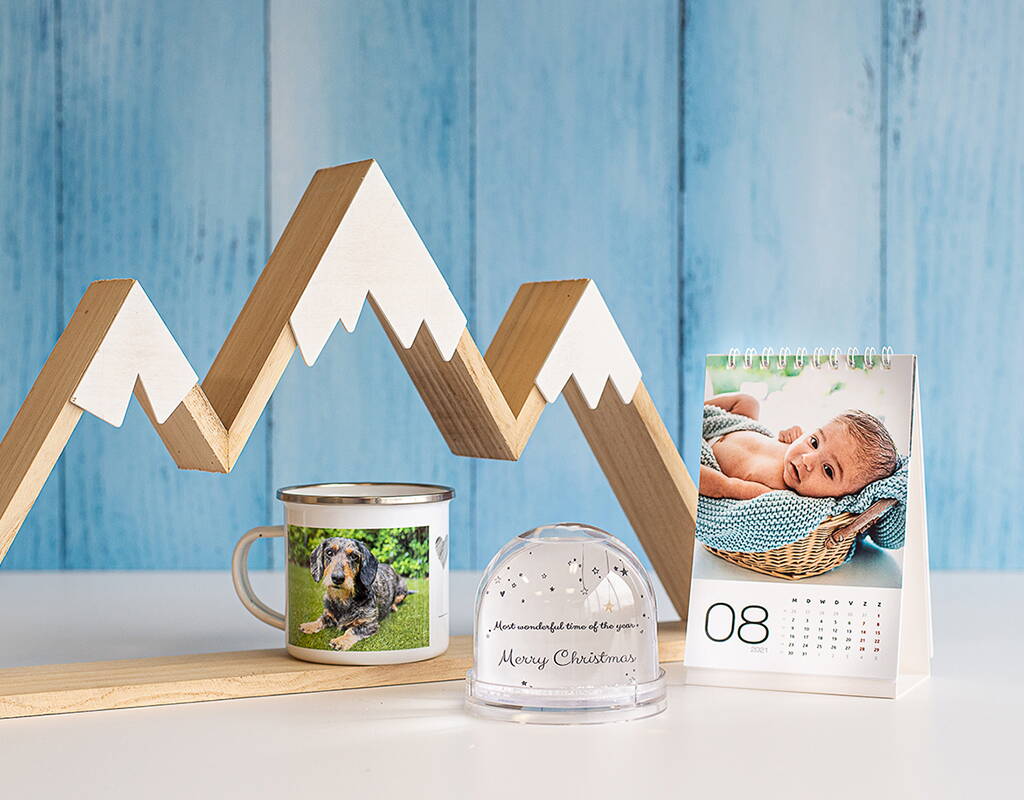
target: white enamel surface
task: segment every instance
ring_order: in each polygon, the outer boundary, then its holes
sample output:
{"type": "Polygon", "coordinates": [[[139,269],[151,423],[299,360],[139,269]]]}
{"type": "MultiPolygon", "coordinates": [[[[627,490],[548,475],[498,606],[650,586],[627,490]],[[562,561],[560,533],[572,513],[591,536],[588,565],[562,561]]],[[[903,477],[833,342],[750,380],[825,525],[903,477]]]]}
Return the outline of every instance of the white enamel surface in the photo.
{"type": "Polygon", "coordinates": [[[641,379],[641,371],[596,285],[590,281],[537,375],[535,383],[549,404],[557,399],[570,377],[574,378],[589,407],[596,408],[606,384],[610,379],[623,403],[631,402],[641,379]]]}
{"type": "Polygon", "coordinates": [[[198,382],[196,374],[141,286],[135,282],[70,400],[73,404],[115,426],[122,425],[137,377],[141,381],[158,423],[163,423],[198,382]]]}
{"type": "Polygon", "coordinates": [[[293,312],[289,322],[306,365],[313,365],[340,319],[347,331],[354,331],[368,293],[372,295],[403,347],[410,348],[421,325],[425,324],[443,359],[450,360],[466,325],[466,319],[442,275],[379,167],[375,163],[370,169],[293,312]]]}
{"type": "Polygon", "coordinates": [[[429,530],[429,564],[430,586],[429,609],[430,631],[429,646],[405,650],[340,652],[303,648],[289,644],[285,633],[285,646],[293,656],[322,663],[349,664],[386,664],[420,660],[442,654],[448,647],[450,622],[449,599],[449,501],[432,502],[401,505],[316,505],[284,502],[284,524],[324,528],[361,529],[428,526],[429,530]]]}

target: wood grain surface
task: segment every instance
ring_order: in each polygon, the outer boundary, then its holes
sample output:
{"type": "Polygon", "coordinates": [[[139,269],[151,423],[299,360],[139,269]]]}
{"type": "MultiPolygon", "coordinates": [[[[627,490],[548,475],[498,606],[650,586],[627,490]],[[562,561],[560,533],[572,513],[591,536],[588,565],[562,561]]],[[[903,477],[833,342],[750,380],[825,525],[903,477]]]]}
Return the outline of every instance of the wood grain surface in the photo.
{"type": "MultiPolygon", "coordinates": [[[[199,0],[141,5],[132,0],[60,0],[59,11],[61,50],[60,138],[62,247],[61,328],[91,281],[104,278],[134,278],[140,281],[197,372],[204,375],[267,259],[264,153],[265,142],[264,25],[261,0],[209,3],[199,0]]],[[[66,451],[65,568],[110,569],[227,567],[233,543],[246,529],[269,521],[268,453],[264,428],[253,437],[243,462],[226,478],[174,470],[142,411],[133,403],[119,431],[87,415],[66,451]]],[[[253,566],[269,565],[266,552],[253,553],[253,566]]],[[[33,269],[52,271],[52,264],[36,264],[33,269]]]]}
{"type": "MultiPolygon", "coordinates": [[[[646,384],[684,455],[695,465],[704,353],[733,347],[891,346],[920,354],[934,567],[1024,568],[1024,539],[1012,536],[1015,478],[1024,467],[1020,421],[988,426],[964,425],[988,414],[988,399],[1015,395],[1016,373],[1004,354],[1022,335],[1020,262],[1024,80],[1017,43],[1024,35],[1019,3],[948,0],[652,0],[644,3],[439,0],[366,4],[344,0],[142,4],[123,1],[23,0],[0,9],[0,344],[3,354],[0,429],[10,422],[86,283],[93,278],[139,276],[199,373],[205,372],[314,168],[377,156],[482,341],[489,341],[518,285],[527,280],[594,275],[641,362],[646,384]],[[985,491],[964,493],[952,484],[965,471],[984,476],[985,491]],[[985,391],[957,391],[963,380],[978,381],[985,391]],[[216,282],[197,288],[199,274],[216,274],[216,282]]],[[[279,484],[323,479],[426,480],[455,485],[453,566],[481,567],[503,540],[528,527],[565,518],[595,521],[635,542],[563,404],[547,415],[520,465],[477,465],[449,454],[377,326],[363,324],[351,340],[329,343],[321,371],[288,370],[240,465],[227,481],[171,469],[138,410],[130,409],[125,434],[86,419],[2,567],[223,567],[240,530],[280,518],[270,491],[279,484]],[[351,391],[358,375],[376,394],[351,391]],[[386,448],[376,443],[382,427],[394,435],[386,448]],[[149,512],[157,501],[170,510],[158,519],[149,512]]]]}
{"type": "Polygon", "coordinates": [[[1014,399],[1020,390],[1018,349],[1024,340],[1024,269],[1024,50],[1024,5],[1014,2],[966,3],[941,1],[895,3],[887,16],[889,103],[887,139],[884,295],[888,311],[886,338],[900,351],[919,352],[932,562],[936,567],[1021,569],[1024,565],[1024,537],[1020,536],[1016,510],[1020,474],[1024,474],[1024,418],[1017,414],[1014,399]],[[963,491],[962,476],[971,475],[971,491],[963,491]]]}
{"type": "MultiPolygon", "coordinates": [[[[370,3],[329,0],[296,3],[271,0],[269,7],[270,136],[269,141],[271,232],[278,237],[315,169],[372,157],[377,159],[472,326],[473,322],[472,197],[471,0],[383,0],[370,3]]],[[[394,358],[386,336],[366,308],[353,335],[330,340],[312,371],[296,366],[286,372],[270,406],[272,459],[271,480],[274,487],[324,481],[396,481],[438,483],[457,489],[450,510],[452,567],[467,568],[475,562],[472,514],[476,464],[449,452],[400,362],[394,358]]],[[[281,514],[275,507],[271,522],[281,514]]]]}
{"type": "MultiPolygon", "coordinates": [[[[623,3],[612,0],[531,1],[477,4],[475,84],[476,92],[475,315],[481,340],[487,341],[497,328],[521,282],[586,277],[595,279],[643,372],[645,384],[675,439],[678,433],[679,298],[678,293],[678,183],[680,6],[675,0],[623,3]]],[[[517,464],[480,463],[475,497],[476,561],[483,564],[512,536],[541,524],[579,520],[605,528],[634,548],[638,543],[565,404],[557,403],[538,424],[536,435],[517,464]]]]}
{"type": "Polygon", "coordinates": [[[879,222],[881,39],[880,4],[839,0],[751,3],[740,0],[693,0],[686,5],[684,140],[684,236],[682,381],[685,388],[683,456],[697,463],[706,353],[725,353],[731,348],[797,347],[880,347],[879,222]]]}
{"type": "MultiPolygon", "coordinates": [[[[0,6],[0,228],[0,355],[3,379],[0,385],[0,429],[6,429],[18,410],[64,323],[58,309],[61,287],[60,162],[58,146],[56,32],[52,1],[35,3],[5,3],[0,6]]],[[[4,560],[4,567],[57,569],[64,566],[64,465],[62,461],[42,491],[39,513],[25,526],[25,533],[4,560]]]]}
{"type": "MultiPolygon", "coordinates": [[[[463,679],[472,662],[472,636],[453,637],[447,652],[433,659],[405,664],[373,666],[340,666],[311,663],[293,659],[284,649],[274,649],[0,669],[0,718],[4,718],[300,693],[463,679]]],[[[685,631],[680,623],[659,624],[659,655],[662,662],[682,661],[685,631]]]]}

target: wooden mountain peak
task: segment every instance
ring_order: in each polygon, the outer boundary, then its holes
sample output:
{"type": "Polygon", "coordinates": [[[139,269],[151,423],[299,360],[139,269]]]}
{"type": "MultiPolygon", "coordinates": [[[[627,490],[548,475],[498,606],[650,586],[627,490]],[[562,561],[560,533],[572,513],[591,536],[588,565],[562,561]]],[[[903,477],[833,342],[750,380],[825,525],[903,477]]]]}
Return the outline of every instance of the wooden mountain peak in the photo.
{"type": "Polygon", "coordinates": [[[641,380],[640,370],[595,284],[587,279],[522,284],[484,357],[466,328],[466,318],[379,167],[372,159],[317,171],[202,384],[139,284],[129,279],[96,281],[89,286],[0,445],[0,560],[5,555],[84,410],[119,426],[133,391],[179,468],[227,473],[232,469],[296,348],[312,366],[339,320],[351,332],[368,301],[453,453],[468,457],[515,460],[520,456],[546,404],[563,394],[680,615],[685,619],[698,492],[641,380]]]}

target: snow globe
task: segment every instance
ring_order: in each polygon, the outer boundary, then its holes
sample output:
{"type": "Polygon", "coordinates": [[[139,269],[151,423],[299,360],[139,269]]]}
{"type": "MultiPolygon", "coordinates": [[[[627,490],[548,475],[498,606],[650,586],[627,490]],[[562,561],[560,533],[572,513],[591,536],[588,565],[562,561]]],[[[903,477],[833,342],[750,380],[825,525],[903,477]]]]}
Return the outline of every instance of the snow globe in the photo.
{"type": "Polygon", "coordinates": [[[638,719],[660,713],[666,706],[665,678],[658,661],[656,604],[651,582],[640,561],[621,541],[605,531],[584,524],[564,523],[539,527],[515,537],[496,554],[485,571],[476,596],[473,668],[467,673],[467,707],[478,716],[522,722],[557,723],[585,723],[638,719]]]}

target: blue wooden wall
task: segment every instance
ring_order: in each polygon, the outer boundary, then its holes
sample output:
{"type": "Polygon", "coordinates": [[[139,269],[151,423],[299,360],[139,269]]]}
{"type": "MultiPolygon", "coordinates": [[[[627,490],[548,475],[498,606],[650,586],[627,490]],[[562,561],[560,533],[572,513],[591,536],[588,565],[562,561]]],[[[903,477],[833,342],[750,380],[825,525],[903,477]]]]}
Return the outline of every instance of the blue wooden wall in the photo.
{"type": "MultiPolygon", "coordinates": [[[[1023,568],[1024,547],[1014,503],[1024,464],[1024,422],[1015,415],[1016,351],[1024,338],[1024,53],[1024,4],[978,0],[636,0],[383,1],[191,0],[160,4],[123,0],[13,0],[0,5],[0,426],[4,431],[87,283],[98,277],[139,277],[199,373],[205,373],[312,172],[319,166],[377,157],[466,312],[480,345],[489,342],[518,284],[527,280],[595,276],[642,366],[649,389],[689,463],[695,463],[704,352],[738,346],[891,346],[921,354],[932,558],[938,568],[1023,568]]],[[[477,462],[451,457],[380,329],[369,317],[353,336],[334,336],[313,371],[294,361],[231,476],[178,472],[137,407],[118,431],[86,415],[3,564],[8,568],[225,568],[236,535],[279,514],[269,496],[276,485],[311,480],[428,480],[453,484],[454,566],[481,568],[505,539],[535,524],[564,519],[588,520],[635,540],[562,401],[546,412],[520,464],[477,462]]],[[[274,565],[269,547],[255,558],[274,565]]]]}

